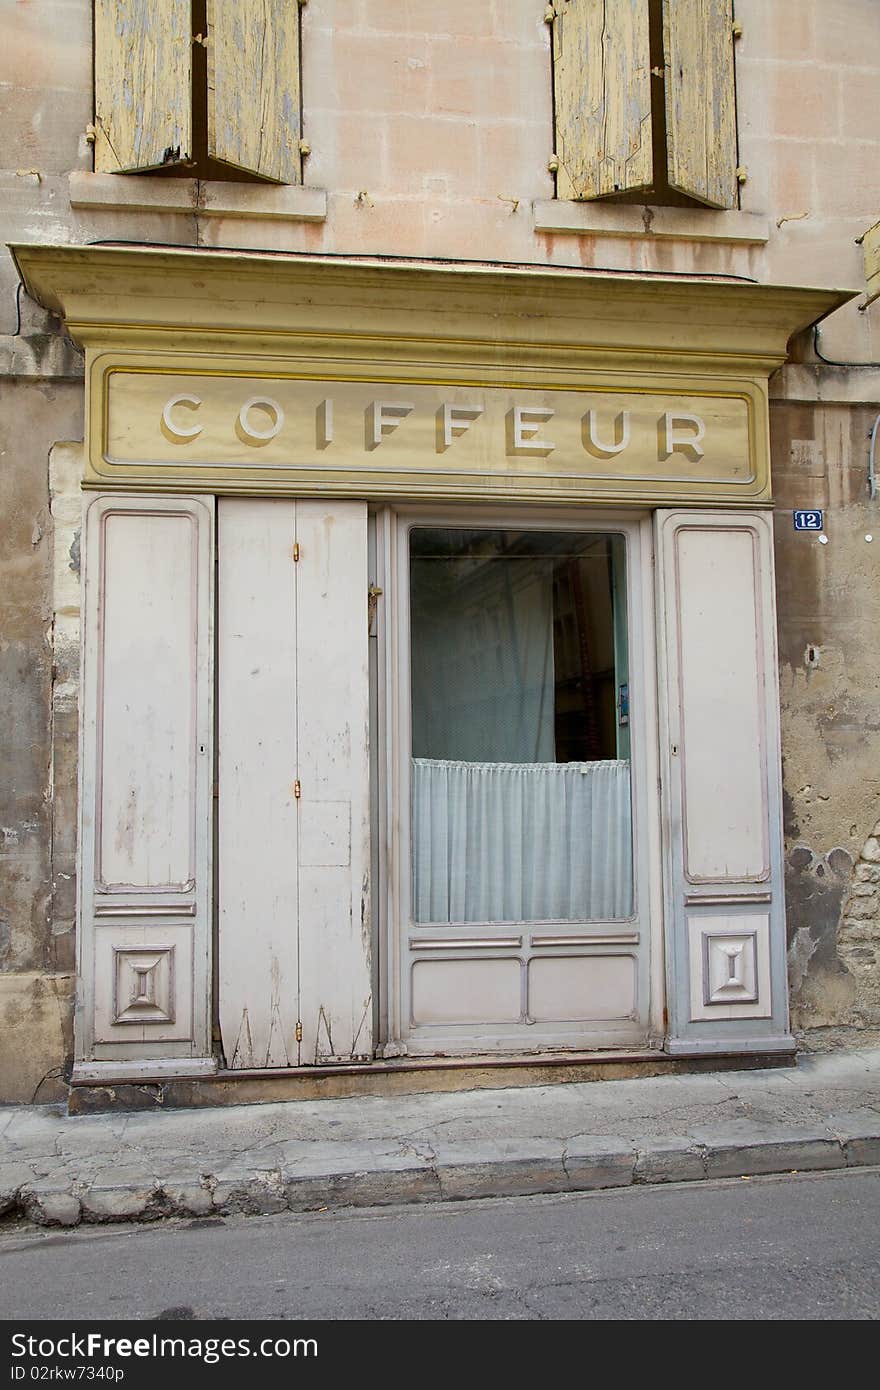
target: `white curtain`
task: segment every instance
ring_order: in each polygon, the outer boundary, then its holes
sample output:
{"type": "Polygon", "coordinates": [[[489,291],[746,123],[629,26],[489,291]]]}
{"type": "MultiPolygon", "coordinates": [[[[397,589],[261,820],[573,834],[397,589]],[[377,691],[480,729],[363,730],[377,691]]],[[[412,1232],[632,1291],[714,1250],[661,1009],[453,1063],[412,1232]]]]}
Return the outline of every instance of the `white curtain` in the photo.
{"type": "Polygon", "coordinates": [[[413,758],[413,919],[420,923],[459,923],[610,920],[628,917],[632,911],[632,850],[630,768],[627,760],[530,764],[452,761],[413,758]]]}
{"type": "Polygon", "coordinates": [[[519,762],[552,760],[555,753],[555,702],[553,635],[553,578],[551,565],[540,560],[481,561],[466,559],[412,560],[412,748],[415,756],[519,762]]]}

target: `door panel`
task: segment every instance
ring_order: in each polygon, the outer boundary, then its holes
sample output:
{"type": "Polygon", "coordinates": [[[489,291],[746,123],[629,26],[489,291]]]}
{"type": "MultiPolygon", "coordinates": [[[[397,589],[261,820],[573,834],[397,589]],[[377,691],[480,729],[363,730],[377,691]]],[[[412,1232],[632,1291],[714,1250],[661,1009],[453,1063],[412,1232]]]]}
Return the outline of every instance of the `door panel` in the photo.
{"type": "Polygon", "coordinates": [[[782,876],[779,716],[775,637],[772,517],[766,513],[663,512],[656,515],[660,656],[661,753],[664,817],[670,828],[665,849],[670,1051],[789,1048],[785,960],[785,921],[782,876]]]}
{"type": "Polygon", "coordinates": [[[80,1063],[172,1058],[185,1070],[194,1058],[210,1066],[209,1013],[211,886],[212,615],[213,498],[104,496],[92,500],[86,509],[84,547],[82,787],[79,845],[79,949],[84,998],[77,1025],[76,1052],[80,1063]]]}
{"type": "Polygon", "coordinates": [[[219,504],[218,625],[219,774],[218,782],[220,1022],[227,1064],[234,1068],[286,1066],[372,1056],[372,1008],[370,962],[366,505],[223,498],[219,504]]]}

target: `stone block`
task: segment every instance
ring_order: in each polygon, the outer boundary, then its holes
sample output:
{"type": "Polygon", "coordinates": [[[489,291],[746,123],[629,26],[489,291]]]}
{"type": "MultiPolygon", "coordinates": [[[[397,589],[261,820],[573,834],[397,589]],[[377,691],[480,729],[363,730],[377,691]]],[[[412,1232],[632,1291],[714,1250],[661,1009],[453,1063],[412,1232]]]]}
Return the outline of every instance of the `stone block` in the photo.
{"type": "Polygon", "coordinates": [[[868,897],[853,897],[850,901],[847,908],[847,916],[860,920],[872,919],[876,914],[878,905],[876,893],[868,897]]]}
{"type": "Polygon", "coordinates": [[[572,1185],[563,1162],[563,1142],[523,1141],[515,1144],[500,1141],[490,1144],[437,1146],[435,1163],[443,1200],[452,1200],[536,1194],[569,1190],[572,1185]]]}
{"type": "Polygon", "coordinates": [[[406,1160],[373,1160],[371,1167],[349,1171],[295,1172],[286,1181],[287,1204],[292,1211],[301,1211],[352,1206],[358,1207],[427,1202],[439,1200],[441,1192],[436,1173],[426,1165],[406,1160]]]}
{"type": "Polygon", "coordinates": [[[839,88],[837,74],[831,70],[811,63],[786,62],[774,65],[765,71],[768,85],[770,128],[775,135],[826,140],[838,136],[840,124],[839,88]]]}
{"type": "Polygon", "coordinates": [[[869,1166],[880,1165],[880,1132],[875,1134],[847,1139],[843,1144],[843,1148],[847,1166],[869,1166]]]}
{"type": "Polygon", "coordinates": [[[69,1188],[55,1186],[51,1182],[46,1184],[36,1184],[22,1193],[22,1201],[26,1215],[32,1221],[39,1225],[71,1227],[80,1223],[82,1216],[81,1201],[69,1188]]]}
{"type": "Polygon", "coordinates": [[[785,1172],[831,1169],[846,1166],[843,1151],[837,1140],[818,1130],[802,1130],[786,1126],[764,1125],[745,1120],[715,1127],[697,1128],[689,1131],[689,1137],[704,1149],[706,1175],[709,1179],[785,1172]]]}
{"type": "Polygon", "coordinates": [[[149,1219],[163,1213],[155,1210],[157,1195],[156,1188],[152,1185],[137,1187],[92,1187],[81,1196],[82,1220],[89,1223],[107,1223],[120,1221],[149,1219]]]}
{"type": "Polygon", "coordinates": [[[215,1209],[212,1191],[197,1182],[182,1182],[178,1184],[163,1183],[161,1189],[168,1206],[168,1215],[200,1217],[211,1215],[215,1209]]]}
{"type": "Polygon", "coordinates": [[[0,1167],[0,1216],[16,1210],[20,1204],[20,1195],[22,1188],[33,1182],[33,1170],[25,1164],[9,1163],[2,1163],[0,1167]]]}
{"type": "Polygon", "coordinates": [[[566,1141],[563,1157],[564,1165],[570,1187],[575,1190],[587,1190],[630,1185],[633,1181],[636,1156],[635,1146],[626,1139],[602,1136],[578,1135],[566,1141]]]}
{"type": "Polygon", "coordinates": [[[657,1136],[644,1141],[637,1141],[637,1152],[633,1176],[633,1182],[648,1184],[671,1182],[700,1181],[706,1176],[702,1153],[698,1145],[685,1137],[675,1136],[657,1136]]]}

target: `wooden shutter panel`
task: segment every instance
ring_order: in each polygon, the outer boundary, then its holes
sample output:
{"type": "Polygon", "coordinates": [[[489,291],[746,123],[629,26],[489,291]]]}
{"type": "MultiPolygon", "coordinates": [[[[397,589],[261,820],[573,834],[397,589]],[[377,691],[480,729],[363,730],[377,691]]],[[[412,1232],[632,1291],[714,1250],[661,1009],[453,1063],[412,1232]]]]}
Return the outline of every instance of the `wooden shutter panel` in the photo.
{"type": "Polygon", "coordinates": [[[736,127],[732,0],[664,0],[663,13],[668,182],[671,187],[716,208],[734,208],[737,200],[736,159],[736,127]]]}
{"type": "Polygon", "coordinates": [[[82,783],[79,849],[79,942],[84,1007],[78,1020],[77,1055],[82,1061],[168,1059],[201,1070],[212,1067],[209,1019],[212,875],[211,810],[213,699],[213,497],[100,496],[86,510],[84,549],[82,783]]]}
{"type": "Polygon", "coordinates": [[[559,0],[553,26],[553,63],[556,112],[557,197],[573,199],[589,199],[652,185],[652,135],[648,0],[559,0]]]}
{"type": "Polygon", "coordinates": [[[359,501],[299,501],[297,505],[297,535],[302,557],[297,567],[297,731],[302,798],[300,802],[299,843],[301,932],[300,966],[303,1063],[370,1059],[373,1045],[370,923],[369,760],[368,748],[369,692],[367,605],[367,507],[359,501]]]}
{"type": "Polygon", "coordinates": [[[772,515],[764,512],[662,512],[655,513],[659,619],[661,771],[666,870],[669,1051],[789,1050],[782,853],[779,709],[775,630],[772,515]]]}
{"type": "Polygon", "coordinates": [[[291,184],[301,182],[299,11],[297,0],[208,0],[208,153],[211,158],[274,181],[291,184]]]}
{"type": "Polygon", "coordinates": [[[367,513],[363,502],[221,498],[218,503],[219,927],[220,1025],[227,1065],[232,1069],[310,1064],[372,1057],[372,994],[370,961],[367,568],[367,513]]]}
{"type": "Polygon", "coordinates": [[[191,93],[191,8],[189,0],[94,0],[95,105],[95,170],[101,172],[135,172],[190,161],[192,148],[191,93]]]}

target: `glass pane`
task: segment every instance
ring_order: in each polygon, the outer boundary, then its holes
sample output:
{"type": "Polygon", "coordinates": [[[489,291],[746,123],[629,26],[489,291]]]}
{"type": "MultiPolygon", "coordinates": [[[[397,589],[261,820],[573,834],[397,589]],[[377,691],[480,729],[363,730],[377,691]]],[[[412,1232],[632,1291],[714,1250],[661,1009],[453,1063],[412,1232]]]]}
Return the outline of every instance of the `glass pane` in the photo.
{"type": "Polygon", "coordinates": [[[632,914],[632,850],[629,754],[629,705],[624,540],[618,535],[590,533],[418,528],[412,531],[410,556],[413,794],[413,898],[415,922],[579,921],[623,919],[632,914]]]}

